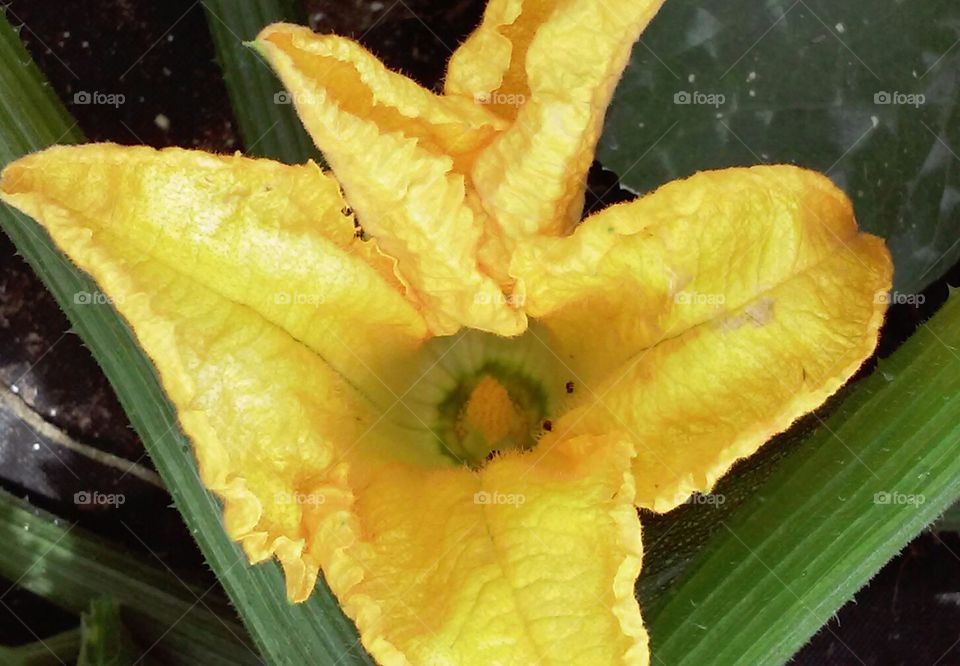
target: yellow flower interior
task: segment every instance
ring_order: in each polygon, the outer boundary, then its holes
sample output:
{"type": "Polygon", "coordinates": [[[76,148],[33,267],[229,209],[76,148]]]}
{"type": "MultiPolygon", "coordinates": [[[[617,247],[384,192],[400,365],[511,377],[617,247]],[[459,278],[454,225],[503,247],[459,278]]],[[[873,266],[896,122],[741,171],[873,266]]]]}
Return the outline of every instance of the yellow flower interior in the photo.
{"type": "Polygon", "coordinates": [[[421,463],[444,466],[453,463],[477,469],[501,452],[530,450],[551,426],[551,420],[570,407],[565,385],[573,379],[558,360],[549,335],[537,326],[523,336],[508,338],[475,331],[464,331],[455,336],[431,339],[416,354],[417,361],[407,367],[406,377],[396,392],[403,396],[401,408],[391,410],[388,427],[398,426],[409,432],[419,433],[413,439],[421,463]]]}
{"type": "Polygon", "coordinates": [[[514,449],[526,436],[525,431],[530,429],[526,411],[516,404],[503,384],[491,375],[484,375],[473,388],[458,420],[457,429],[461,440],[466,446],[469,452],[486,456],[500,447],[502,443],[514,449]]]}

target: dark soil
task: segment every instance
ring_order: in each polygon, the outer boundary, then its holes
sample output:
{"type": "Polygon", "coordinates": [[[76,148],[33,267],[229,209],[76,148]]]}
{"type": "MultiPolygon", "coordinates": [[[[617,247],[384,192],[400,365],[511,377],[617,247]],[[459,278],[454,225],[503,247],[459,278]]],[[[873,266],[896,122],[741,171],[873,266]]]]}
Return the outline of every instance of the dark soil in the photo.
{"type": "MultiPolygon", "coordinates": [[[[242,149],[200,4],[189,0],[150,3],[127,0],[66,0],[56,3],[16,0],[8,2],[11,21],[24,24],[22,35],[30,51],[90,140],[158,146],[178,145],[222,152],[242,149]],[[125,102],[115,107],[73,103],[81,92],[125,95],[125,102]]],[[[0,235],[0,383],[16,393],[36,413],[74,439],[149,468],[150,462],[101,372],[52,299],[4,236],[0,235]]],[[[796,664],[911,664],[960,663],[960,653],[949,654],[960,616],[960,536],[950,534],[921,536],[850,603],[796,658],[796,664]]],[[[76,462],[30,444],[34,435],[7,428],[0,450],[0,485],[58,514],[123,543],[150,560],[147,548],[189,580],[211,582],[210,575],[165,492],[110,467],[91,469],[82,481],[64,472],[76,462]],[[88,512],[72,502],[72,493],[84,487],[122,488],[129,498],[124,508],[88,512]]],[[[369,0],[306,0],[305,5],[313,29],[350,35],[361,40],[391,66],[434,88],[439,84],[448,54],[479,19],[483,4],[474,0],[408,0],[398,3],[369,0]]],[[[23,591],[0,592],[0,643],[18,645],[75,625],[75,620],[23,591]]],[[[945,295],[945,281],[932,289],[924,311],[899,306],[892,312],[882,345],[884,353],[895,348],[945,295]]],[[[591,208],[623,198],[614,176],[596,167],[591,176],[591,208]]]]}

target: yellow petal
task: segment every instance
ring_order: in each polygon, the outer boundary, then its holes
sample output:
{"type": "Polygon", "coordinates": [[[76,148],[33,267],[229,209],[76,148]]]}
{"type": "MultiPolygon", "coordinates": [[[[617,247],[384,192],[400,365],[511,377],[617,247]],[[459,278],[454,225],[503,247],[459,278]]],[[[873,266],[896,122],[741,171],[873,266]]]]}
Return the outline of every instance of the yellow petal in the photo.
{"type": "Polygon", "coordinates": [[[401,75],[387,71],[380,62],[349,39],[316,35],[306,28],[278,23],[263,30],[255,44],[284,82],[307,129],[334,170],[365,231],[377,239],[386,252],[398,260],[398,272],[424,305],[424,314],[434,334],[452,334],[462,325],[511,336],[525,329],[525,317],[502,295],[500,285],[481,258],[485,246],[497,240],[488,238],[487,225],[480,206],[468,195],[464,175],[458,171],[478,147],[485,144],[502,123],[471,100],[437,97],[401,75]]]}
{"type": "Polygon", "coordinates": [[[235,156],[216,156],[197,151],[93,144],[75,147],[55,147],[19,160],[4,171],[3,198],[42,220],[48,207],[59,210],[95,235],[102,230],[116,236],[133,254],[155,259],[231,301],[248,306],[326,359],[334,368],[374,395],[389,395],[382,381],[396,356],[417,346],[427,335],[425,322],[394,280],[391,265],[372,244],[358,239],[336,182],[312,163],[296,167],[235,156]]]}
{"type": "Polygon", "coordinates": [[[308,494],[321,494],[332,499],[319,507],[327,510],[350,493],[338,476],[332,434],[347,443],[358,438],[369,421],[356,421],[356,415],[365,413],[351,388],[313,353],[248,308],[230,302],[156,260],[143,257],[131,247],[128,240],[111,230],[88,228],[70,209],[23,195],[5,194],[5,199],[26,210],[41,221],[61,249],[93,277],[134,330],[141,345],[155,363],[165,391],[175,406],[184,431],[192,439],[203,484],[225,500],[225,528],[231,537],[241,541],[252,562],[277,554],[285,570],[289,597],[300,601],[309,596],[319,571],[319,555],[308,550],[312,522],[307,519],[317,506],[285,499],[308,494]]]}
{"type": "Polygon", "coordinates": [[[337,104],[344,113],[373,122],[385,133],[396,132],[418,140],[421,147],[434,154],[463,157],[485,145],[506,123],[471,100],[436,95],[405,76],[387,69],[382,62],[355,41],[336,35],[320,35],[303,26],[282,23],[269,26],[261,32],[254,45],[276,65],[280,54],[294,71],[286,71],[281,75],[297,74],[291,80],[301,84],[289,90],[292,102],[337,104]]]}
{"type": "Polygon", "coordinates": [[[641,559],[640,527],[634,509],[629,447],[622,441],[586,437],[562,442],[547,440],[527,456],[514,454],[496,458],[476,474],[464,468],[430,471],[402,465],[385,466],[368,477],[357,492],[354,533],[324,566],[325,578],[359,628],[365,648],[382,664],[445,664],[461,666],[499,664],[647,664],[646,636],[633,590],[641,559]]]}
{"type": "Polygon", "coordinates": [[[858,232],[849,200],[823,176],[785,165],[709,172],[669,184],[641,200],[610,208],[586,220],[571,238],[529,244],[517,252],[513,269],[526,285],[527,308],[549,328],[558,352],[578,379],[578,406],[554,426],[557,432],[596,433],[625,429],[635,441],[638,505],[663,511],[674,507],[693,491],[707,491],[737,458],[748,455],[837,390],[872,352],[885,309],[881,296],[890,286],[892,266],[882,240],[858,232]]]}
{"type": "Polygon", "coordinates": [[[663,0],[491,0],[479,28],[458,50],[450,62],[446,85],[447,94],[473,97],[488,102],[500,113],[515,122],[478,155],[471,175],[484,207],[498,221],[502,233],[515,240],[532,234],[561,234],[578,221],[582,211],[585,180],[602,127],[604,115],[634,43],[661,5],[663,0]]]}

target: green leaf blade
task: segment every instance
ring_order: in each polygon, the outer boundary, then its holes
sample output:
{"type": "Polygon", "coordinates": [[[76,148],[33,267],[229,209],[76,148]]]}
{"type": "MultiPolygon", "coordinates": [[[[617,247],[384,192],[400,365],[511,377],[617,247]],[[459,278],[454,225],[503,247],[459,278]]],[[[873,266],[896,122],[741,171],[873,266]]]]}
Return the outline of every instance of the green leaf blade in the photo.
{"type": "Polygon", "coordinates": [[[244,42],[253,40],[262,28],[274,22],[304,23],[306,19],[297,0],[260,0],[250,3],[242,3],[235,0],[204,0],[203,4],[207,17],[209,27],[247,154],[269,158],[291,164],[303,163],[310,159],[321,163],[320,155],[297,117],[290,99],[269,67],[256,52],[245,46],[244,42]]]}

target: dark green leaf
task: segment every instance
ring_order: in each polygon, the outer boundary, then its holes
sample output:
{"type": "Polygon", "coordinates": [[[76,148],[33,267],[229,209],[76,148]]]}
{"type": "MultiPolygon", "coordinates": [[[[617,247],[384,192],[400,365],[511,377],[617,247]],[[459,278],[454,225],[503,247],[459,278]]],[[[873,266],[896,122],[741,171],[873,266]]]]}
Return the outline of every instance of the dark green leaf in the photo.
{"type": "Polygon", "coordinates": [[[634,51],[630,66],[618,90],[599,149],[599,159],[629,186],[642,192],[699,170],[733,165],[790,162],[827,172],[853,199],[862,227],[887,239],[896,267],[895,288],[905,298],[937,279],[960,258],[960,112],[958,105],[958,73],[960,69],[960,5],[952,0],[762,0],[668,0],[634,51]]]}

